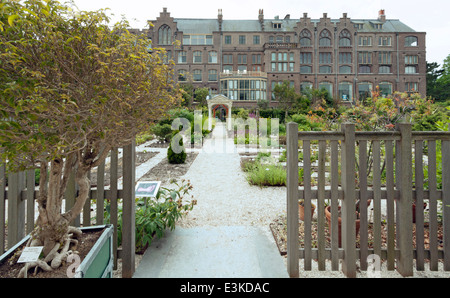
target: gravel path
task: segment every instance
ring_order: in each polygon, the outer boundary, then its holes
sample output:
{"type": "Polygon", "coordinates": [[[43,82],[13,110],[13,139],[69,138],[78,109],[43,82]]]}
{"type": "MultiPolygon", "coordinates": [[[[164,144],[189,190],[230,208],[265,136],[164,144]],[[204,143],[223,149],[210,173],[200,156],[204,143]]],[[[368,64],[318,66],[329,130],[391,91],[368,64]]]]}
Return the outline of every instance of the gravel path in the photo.
{"type": "Polygon", "coordinates": [[[198,203],[189,214],[179,222],[179,226],[185,227],[202,226],[257,226],[267,233],[268,238],[273,242],[273,237],[270,231],[269,225],[275,218],[286,210],[286,192],[285,188],[272,187],[264,188],[250,185],[246,180],[245,174],[240,170],[240,157],[238,151],[231,138],[226,138],[225,128],[217,125],[214,130],[212,138],[206,139],[202,149],[186,174],[183,178],[190,180],[193,186],[192,194],[198,203]]]}

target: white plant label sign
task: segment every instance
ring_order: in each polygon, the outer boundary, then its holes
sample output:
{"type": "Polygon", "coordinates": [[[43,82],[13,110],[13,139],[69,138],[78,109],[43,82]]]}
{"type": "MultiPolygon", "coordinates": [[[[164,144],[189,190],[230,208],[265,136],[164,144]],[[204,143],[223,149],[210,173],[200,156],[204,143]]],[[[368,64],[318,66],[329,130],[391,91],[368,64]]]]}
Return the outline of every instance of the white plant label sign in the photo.
{"type": "Polygon", "coordinates": [[[17,263],[22,263],[33,262],[38,260],[43,248],[43,246],[39,246],[37,247],[25,247],[21,254],[17,263]]]}

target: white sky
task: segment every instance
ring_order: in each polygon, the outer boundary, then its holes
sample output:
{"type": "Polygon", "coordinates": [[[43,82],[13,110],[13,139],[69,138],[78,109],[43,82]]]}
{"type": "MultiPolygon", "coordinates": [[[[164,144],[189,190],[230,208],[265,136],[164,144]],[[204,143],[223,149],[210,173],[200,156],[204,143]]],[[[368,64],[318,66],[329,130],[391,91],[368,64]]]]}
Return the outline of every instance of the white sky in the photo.
{"type": "Polygon", "coordinates": [[[384,9],[387,19],[398,19],[418,32],[426,32],[427,61],[442,65],[443,61],[450,53],[450,0],[442,0],[333,0],[260,0],[256,1],[240,0],[213,1],[209,0],[73,0],[80,10],[96,10],[102,8],[108,8],[119,20],[123,14],[133,28],[145,28],[147,20],[155,20],[165,6],[173,18],[217,18],[218,9],[222,9],[223,19],[257,19],[259,9],[263,9],[265,18],[270,19],[277,15],[283,19],[286,14],[290,14],[291,19],[300,19],[305,11],[311,19],[318,19],[326,12],[331,19],[339,19],[345,11],[349,18],[362,19],[377,19],[379,9],[384,9]]]}

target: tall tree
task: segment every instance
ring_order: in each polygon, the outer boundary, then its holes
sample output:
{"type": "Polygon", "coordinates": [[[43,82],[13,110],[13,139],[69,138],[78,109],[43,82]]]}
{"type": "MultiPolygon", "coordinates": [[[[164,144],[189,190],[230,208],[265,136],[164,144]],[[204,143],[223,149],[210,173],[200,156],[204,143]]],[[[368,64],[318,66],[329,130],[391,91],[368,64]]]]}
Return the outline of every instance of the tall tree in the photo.
{"type": "Polygon", "coordinates": [[[296,93],[295,88],[290,86],[290,82],[286,80],[281,83],[283,84],[278,84],[274,87],[273,91],[275,98],[279,103],[279,107],[285,111],[285,119],[287,119],[288,115],[288,111],[291,106],[296,102],[298,97],[300,95],[296,93]]]}
{"type": "MultiPolygon", "coordinates": [[[[80,214],[88,196],[90,186],[88,171],[103,162],[110,149],[128,144],[134,139],[137,133],[148,128],[151,123],[157,120],[172,106],[180,101],[180,96],[172,80],[173,74],[170,66],[161,62],[159,49],[153,49],[151,55],[147,50],[149,43],[145,37],[133,35],[127,31],[127,21],[122,21],[111,26],[104,11],[84,12],[52,0],[2,1],[0,9],[0,144],[2,159],[7,160],[10,171],[38,167],[41,173],[38,203],[39,216],[29,246],[43,246],[44,260],[34,264],[48,270],[58,267],[67,255],[68,244],[72,241],[68,234],[80,235],[79,230],[68,225],[80,214]],[[79,193],[73,208],[62,213],[61,205],[70,173],[75,173],[76,181],[79,186],[79,193]]],[[[19,274],[24,275],[29,265],[19,274]]]]}

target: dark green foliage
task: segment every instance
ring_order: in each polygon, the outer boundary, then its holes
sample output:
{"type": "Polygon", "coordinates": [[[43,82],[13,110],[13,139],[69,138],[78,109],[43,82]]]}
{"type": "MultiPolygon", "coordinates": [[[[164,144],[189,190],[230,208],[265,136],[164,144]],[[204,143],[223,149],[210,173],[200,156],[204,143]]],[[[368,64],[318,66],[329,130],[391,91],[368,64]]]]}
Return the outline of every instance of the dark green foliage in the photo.
{"type": "MultiPolygon", "coordinates": [[[[181,135],[176,136],[176,132],[174,135],[174,136],[179,137],[179,144],[183,149],[180,153],[177,153],[173,151],[172,146],[172,141],[171,143],[168,149],[167,153],[167,157],[170,164],[181,164],[185,163],[185,162],[187,155],[184,149],[183,145],[183,140],[181,136],[181,135]]],[[[176,143],[176,139],[172,140],[176,143]]]]}

